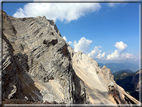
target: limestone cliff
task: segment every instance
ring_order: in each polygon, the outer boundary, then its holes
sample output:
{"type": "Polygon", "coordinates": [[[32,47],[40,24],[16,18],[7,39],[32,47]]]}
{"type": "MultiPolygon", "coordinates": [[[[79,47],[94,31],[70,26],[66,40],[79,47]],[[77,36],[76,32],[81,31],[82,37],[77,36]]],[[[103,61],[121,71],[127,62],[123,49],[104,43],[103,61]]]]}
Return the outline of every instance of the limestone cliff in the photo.
{"type": "Polygon", "coordinates": [[[21,99],[35,102],[39,101],[44,102],[48,102],[52,103],[54,102],[59,103],[82,104],[132,104],[137,104],[139,103],[136,99],[129,95],[119,86],[115,82],[111,73],[110,69],[105,66],[103,68],[99,67],[96,61],[84,54],[80,52],[75,52],[64,40],[61,35],[54,22],[54,21],[46,19],[44,16],[42,17],[16,18],[7,15],[5,12],[1,11],[2,15],[2,20],[3,24],[2,29],[2,62],[2,87],[3,99],[21,99]]]}

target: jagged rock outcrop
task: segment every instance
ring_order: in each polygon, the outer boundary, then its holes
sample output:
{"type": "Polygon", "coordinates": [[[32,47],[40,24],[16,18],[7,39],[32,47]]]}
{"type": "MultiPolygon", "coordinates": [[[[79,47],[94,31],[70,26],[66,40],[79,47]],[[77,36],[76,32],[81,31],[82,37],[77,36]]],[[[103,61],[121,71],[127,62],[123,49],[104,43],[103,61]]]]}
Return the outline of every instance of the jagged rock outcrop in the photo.
{"type": "Polygon", "coordinates": [[[96,61],[84,54],[80,52],[76,52],[65,42],[57,28],[55,24],[52,20],[47,20],[44,16],[42,17],[19,18],[15,18],[8,16],[5,12],[1,11],[3,16],[2,18],[3,22],[2,33],[3,50],[2,61],[2,87],[3,99],[23,99],[36,102],[36,101],[47,102],[65,103],[86,104],[86,103],[93,104],[138,104],[139,102],[134,98],[129,95],[119,86],[115,82],[112,75],[110,70],[105,65],[103,68],[99,67],[96,61]]]}

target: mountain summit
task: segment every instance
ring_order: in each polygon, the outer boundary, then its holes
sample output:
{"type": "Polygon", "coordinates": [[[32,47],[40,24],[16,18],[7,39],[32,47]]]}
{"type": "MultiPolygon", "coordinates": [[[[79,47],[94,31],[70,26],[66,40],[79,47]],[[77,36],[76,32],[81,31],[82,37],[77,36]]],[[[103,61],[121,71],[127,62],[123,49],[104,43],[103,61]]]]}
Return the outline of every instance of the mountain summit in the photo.
{"type": "Polygon", "coordinates": [[[14,99],[33,102],[39,102],[43,103],[45,102],[62,104],[60,103],[71,104],[139,104],[139,101],[138,101],[130,95],[125,92],[124,89],[116,84],[111,73],[111,70],[105,66],[99,67],[97,62],[90,57],[80,52],[75,52],[66,42],[62,37],[54,21],[46,19],[46,17],[42,17],[16,18],[7,15],[5,12],[1,11],[3,24],[2,29],[2,91],[2,99],[11,101],[14,99]]]}

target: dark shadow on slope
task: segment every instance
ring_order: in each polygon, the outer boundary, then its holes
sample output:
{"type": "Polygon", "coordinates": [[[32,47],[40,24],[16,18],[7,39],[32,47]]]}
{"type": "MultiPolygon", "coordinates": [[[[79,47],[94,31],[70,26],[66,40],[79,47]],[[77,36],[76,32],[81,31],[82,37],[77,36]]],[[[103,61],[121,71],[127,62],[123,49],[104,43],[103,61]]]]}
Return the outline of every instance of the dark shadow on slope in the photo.
{"type": "Polygon", "coordinates": [[[77,104],[82,104],[86,103],[86,92],[84,84],[82,80],[75,74],[73,76],[73,81],[75,85],[75,91],[73,92],[74,100],[75,100],[74,103],[77,104]]]}

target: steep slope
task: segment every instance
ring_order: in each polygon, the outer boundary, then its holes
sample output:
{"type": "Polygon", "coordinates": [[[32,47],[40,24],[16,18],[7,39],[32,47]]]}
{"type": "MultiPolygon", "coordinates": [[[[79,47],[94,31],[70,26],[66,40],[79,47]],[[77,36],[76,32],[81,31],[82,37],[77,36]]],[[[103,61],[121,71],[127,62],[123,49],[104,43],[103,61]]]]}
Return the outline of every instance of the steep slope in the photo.
{"type": "Polygon", "coordinates": [[[86,103],[97,104],[132,104],[138,104],[139,102],[131,96],[124,91],[121,87],[116,84],[114,80],[110,70],[105,66],[102,68],[99,67],[96,61],[86,55],[79,52],[76,53],[63,39],[55,24],[52,20],[48,20],[44,17],[24,18],[14,18],[1,11],[3,16],[2,18],[3,22],[2,35],[3,48],[2,63],[2,87],[3,99],[20,99],[29,101],[34,102],[38,101],[43,102],[69,103],[82,104],[86,103]]]}
{"type": "Polygon", "coordinates": [[[102,68],[99,67],[96,61],[95,61],[91,58],[86,55],[81,53],[82,52],[76,52],[78,53],[74,53],[73,60],[73,67],[77,75],[78,76],[84,81],[86,90],[86,94],[88,95],[89,99],[90,100],[92,104],[121,104],[134,103],[136,100],[126,93],[121,87],[116,84],[111,73],[110,69],[109,69],[105,66],[102,68]],[[130,100],[131,98],[131,102],[130,100]]]}

